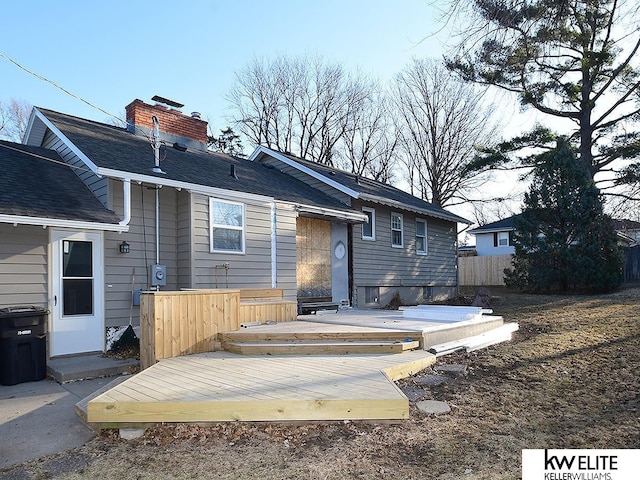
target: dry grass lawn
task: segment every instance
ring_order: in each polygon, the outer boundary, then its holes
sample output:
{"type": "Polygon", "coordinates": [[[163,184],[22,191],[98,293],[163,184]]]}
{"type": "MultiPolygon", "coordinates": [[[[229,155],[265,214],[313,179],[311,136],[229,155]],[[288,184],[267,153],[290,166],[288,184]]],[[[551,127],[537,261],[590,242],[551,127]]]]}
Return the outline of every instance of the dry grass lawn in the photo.
{"type": "Polygon", "coordinates": [[[554,296],[520,295],[494,291],[494,311],[509,321],[519,322],[520,328],[512,341],[472,353],[460,353],[440,358],[436,366],[451,363],[466,365],[467,373],[430,388],[422,386],[421,380],[434,373],[430,369],[400,383],[408,394],[448,402],[452,413],[435,417],[422,415],[412,404],[411,419],[396,424],[340,423],[294,425],[260,424],[220,424],[204,427],[190,425],[162,426],[148,431],[140,440],[124,441],[108,430],[80,449],[20,466],[36,478],[51,478],[50,465],[77,462],[77,470],[55,478],[132,479],[180,478],[261,479],[459,479],[519,479],[522,448],[640,448],[640,288],[602,296],[554,296]]]}

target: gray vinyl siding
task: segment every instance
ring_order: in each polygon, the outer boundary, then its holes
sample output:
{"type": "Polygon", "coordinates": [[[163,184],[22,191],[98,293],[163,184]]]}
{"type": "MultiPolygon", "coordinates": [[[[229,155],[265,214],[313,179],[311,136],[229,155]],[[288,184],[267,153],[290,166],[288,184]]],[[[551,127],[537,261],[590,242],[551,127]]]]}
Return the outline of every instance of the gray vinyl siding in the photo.
{"type": "MultiPolygon", "coordinates": [[[[193,249],[192,268],[194,281],[193,288],[224,288],[226,284],[226,271],[221,266],[228,262],[228,288],[270,288],[272,284],[271,259],[271,206],[267,204],[256,205],[245,203],[245,254],[211,252],[209,232],[209,196],[193,194],[193,210],[192,223],[193,249]],[[216,265],[219,266],[216,277],[216,265]]],[[[277,209],[277,264],[278,272],[277,277],[278,287],[283,288],[286,299],[295,299],[296,286],[295,265],[296,260],[295,237],[295,212],[290,209],[277,209]]],[[[217,198],[223,202],[225,198],[217,198]]]]}
{"type": "Polygon", "coordinates": [[[0,224],[0,308],[12,305],[35,305],[41,307],[48,308],[48,270],[47,266],[48,246],[48,230],[34,226],[0,224]]]}
{"type": "MultiPolygon", "coordinates": [[[[364,307],[363,292],[365,286],[387,287],[380,292],[380,305],[385,306],[394,291],[402,289],[409,298],[404,299],[409,302],[419,301],[420,287],[455,287],[457,280],[457,268],[455,247],[457,228],[456,223],[424,216],[405,210],[394,209],[378,204],[363,204],[375,209],[375,241],[362,239],[362,224],[353,225],[353,271],[354,303],[364,307]],[[416,254],[415,235],[415,219],[426,220],[428,255],[420,255],[416,254]],[[403,217],[403,248],[393,248],[391,238],[391,212],[401,213],[403,217]]],[[[363,203],[353,208],[360,210],[363,203]]]]}
{"type": "Polygon", "coordinates": [[[278,205],[277,211],[277,287],[284,289],[284,296],[286,300],[297,300],[296,262],[297,260],[296,239],[296,221],[297,215],[293,207],[284,205],[278,205]]]}
{"type": "MultiPolygon", "coordinates": [[[[245,204],[245,254],[210,252],[209,214],[209,197],[202,195],[194,195],[193,214],[194,255],[193,259],[194,281],[194,288],[226,288],[226,271],[222,267],[225,263],[229,263],[228,278],[228,288],[264,288],[271,287],[271,230],[270,219],[271,215],[269,205],[255,205],[245,204]],[[216,274],[216,264],[219,267],[216,274]]],[[[218,200],[225,201],[224,197],[218,200]]]]}
{"type": "MultiPolygon", "coordinates": [[[[107,327],[126,325],[131,317],[134,324],[139,324],[139,307],[132,307],[132,289],[148,289],[148,265],[156,263],[155,222],[155,191],[144,185],[133,184],[131,188],[132,212],[129,232],[120,234],[113,232],[105,232],[104,254],[105,258],[105,322],[107,327]],[[119,246],[124,240],[130,245],[130,254],[119,253],[119,246]]],[[[160,263],[167,266],[167,285],[160,290],[174,290],[178,289],[177,254],[178,209],[177,190],[163,187],[160,191],[160,263]]],[[[123,199],[122,182],[111,180],[110,186],[113,210],[122,216],[123,208],[123,199]]]]}
{"type": "Polygon", "coordinates": [[[177,193],[177,262],[178,288],[191,288],[192,283],[191,268],[191,262],[193,246],[192,244],[191,225],[192,195],[188,192],[183,190],[177,193]]]}
{"type": "Polygon", "coordinates": [[[53,150],[57,151],[64,161],[70,165],[77,167],[72,169],[78,176],[88,187],[92,192],[107,208],[111,208],[109,202],[109,180],[105,177],[101,178],[88,169],[88,167],[78,158],[76,154],[72,151],[56,136],[51,131],[47,131],[41,146],[53,150]]]}
{"type": "Polygon", "coordinates": [[[305,183],[311,187],[324,193],[348,205],[351,203],[351,197],[344,193],[311,176],[272,157],[268,156],[262,163],[270,165],[283,172],[305,183]]]}

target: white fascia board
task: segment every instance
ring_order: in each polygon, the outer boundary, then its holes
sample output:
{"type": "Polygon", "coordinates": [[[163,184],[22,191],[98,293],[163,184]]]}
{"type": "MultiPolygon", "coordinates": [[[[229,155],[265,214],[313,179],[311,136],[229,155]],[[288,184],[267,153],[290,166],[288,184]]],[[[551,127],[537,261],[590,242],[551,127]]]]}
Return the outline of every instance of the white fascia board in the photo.
{"type": "Polygon", "coordinates": [[[392,200],[386,198],[368,194],[361,195],[361,200],[364,200],[408,211],[419,213],[426,216],[463,224],[471,225],[473,222],[465,219],[457,215],[446,212],[442,214],[425,209],[423,209],[392,200]]]}
{"type": "Polygon", "coordinates": [[[365,223],[369,217],[359,212],[350,212],[309,205],[298,205],[298,211],[301,212],[322,215],[347,221],[359,223],[365,223]]]}
{"type": "Polygon", "coordinates": [[[480,228],[469,230],[467,233],[475,235],[488,234],[503,232],[515,231],[515,227],[508,227],[496,228],[486,229],[480,230],[481,226],[480,228]]]}
{"type": "Polygon", "coordinates": [[[46,117],[37,107],[34,107],[34,112],[37,118],[41,120],[75,155],[92,171],[98,175],[98,168],[94,162],[92,161],[79,149],[50,121],[46,117]]]}
{"type": "Polygon", "coordinates": [[[214,197],[220,197],[237,200],[246,203],[259,205],[268,204],[274,202],[274,198],[267,196],[201,185],[178,181],[154,176],[141,174],[98,167],[97,174],[103,176],[123,180],[131,180],[131,181],[187,190],[196,193],[214,197]]]}
{"type": "Polygon", "coordinates": [[[15,215],[10,215],[0,214],[0,223],[5,223],[17,225],[32,225],[46,227],[56,227],[71,228],[81,230],[89,230],[112,231],[121,233],[128,232],[129,226],[125,225],[80,221],[48,218],[44,217],[35,217],[15,215]]]}
{"type": "Polygon", "coordinates": [[[249,160],[254,161],[262,154],[268,155],[292,167],[341,192],[355,199],[359,198],[360,193],[340,183],[330,179],[323,175],[295,161],[280,153],[259,145],[249,158],[249,160]]]}

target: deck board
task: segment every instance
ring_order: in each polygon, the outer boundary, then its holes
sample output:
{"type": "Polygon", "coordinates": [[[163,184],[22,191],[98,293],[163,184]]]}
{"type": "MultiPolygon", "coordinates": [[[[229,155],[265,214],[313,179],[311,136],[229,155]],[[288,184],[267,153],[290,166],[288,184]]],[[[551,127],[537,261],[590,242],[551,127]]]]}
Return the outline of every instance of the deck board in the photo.
{"type": "Polygon", "coordinates": [[[164,359],[87,403],[87,421],[112,425],[157,422],[277,421],[310,420],[402,419],[408,417],[408,400],[393,382],[394,370],[416,372],[433,363],[435,357],[427,352],[419,351],[393,355],[374,355],[246,356],[223,352],[214,352],[164,359]]]}

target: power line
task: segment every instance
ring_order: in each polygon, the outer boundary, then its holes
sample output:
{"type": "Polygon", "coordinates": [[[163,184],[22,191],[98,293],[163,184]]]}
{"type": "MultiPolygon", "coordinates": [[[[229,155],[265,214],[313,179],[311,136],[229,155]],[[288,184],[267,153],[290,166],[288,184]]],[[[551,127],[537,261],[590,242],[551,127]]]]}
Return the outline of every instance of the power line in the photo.
{"type": "Polygon", "coordinates": [[[10,150],[15,151],[19,153],[24,154],[56,164],[83,171],[95,174],[92,170],[86,167],[79,166],[70,164],[63,161],[58,160],[47,157],[31,152],[26,151],[0,143],[0,147],[10,150]]]}
{"type": "Polygon", "coordinates": [[[121,122],[126,123],[123,119],[95,105],[81,97],[71,92],[57,83],[31,70],[5,54],[0,51],[0,57],[4,58],[29,74],[34,76],[39,79],[48,83],[62,91],[68,95],[105,114],[121,122]]]}

